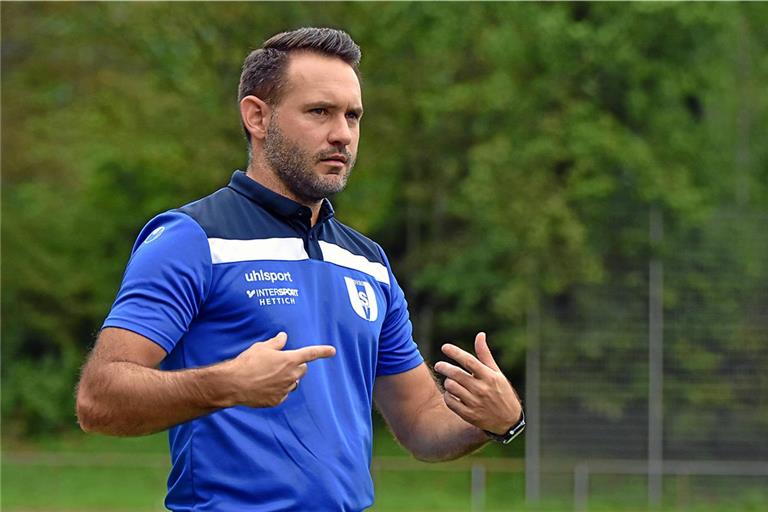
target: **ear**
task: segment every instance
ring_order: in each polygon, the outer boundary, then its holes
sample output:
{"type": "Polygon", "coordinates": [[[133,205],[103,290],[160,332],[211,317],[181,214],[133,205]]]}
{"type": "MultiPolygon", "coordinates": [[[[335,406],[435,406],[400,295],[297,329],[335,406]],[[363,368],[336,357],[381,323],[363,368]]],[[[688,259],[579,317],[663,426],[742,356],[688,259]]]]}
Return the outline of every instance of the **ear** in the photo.
{"type": "Polygon", "coordinates": [[[250,95],[243,98],[240,103],[241,120],[246,129],[250,134],[252,139],[263,140],[266,136],[268,123],[270,118],[271,108],[261,99],[252,95],[250,95]]]}

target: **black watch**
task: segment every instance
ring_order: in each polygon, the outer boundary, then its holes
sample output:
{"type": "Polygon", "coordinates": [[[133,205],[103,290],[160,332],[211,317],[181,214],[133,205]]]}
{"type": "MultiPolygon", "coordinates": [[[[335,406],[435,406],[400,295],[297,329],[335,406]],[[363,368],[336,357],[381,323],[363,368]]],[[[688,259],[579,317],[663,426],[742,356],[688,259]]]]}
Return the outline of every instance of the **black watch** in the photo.
{"type": "Polygon", "coordinates": [[[506,434],[501,435],[488,431],[484,431],[487,436],[491,439],[495,441],[499,442],[503,444],[508,444],[520,434],[524,429],[526,424],[524,412],[521,409],[521,415],[519,421],[507,430],[506,434]]]}

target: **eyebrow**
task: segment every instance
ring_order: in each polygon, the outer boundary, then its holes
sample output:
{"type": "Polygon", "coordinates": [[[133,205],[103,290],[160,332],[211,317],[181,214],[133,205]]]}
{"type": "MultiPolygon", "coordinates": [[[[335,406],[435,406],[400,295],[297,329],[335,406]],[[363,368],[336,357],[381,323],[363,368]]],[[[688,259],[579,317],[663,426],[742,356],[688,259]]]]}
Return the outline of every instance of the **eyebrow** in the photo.
{"type": "MultiPolygon", "coordinates": [[[[307,102],[306,107],[319,108],[335,109],[339,109],[338,105],[334,103],[326,101],[322,101],[307,102]]],[[[354,113],[360,117],[362,116],[364,111],[362,107],[353,107],[347,111],[354,113]]]]}

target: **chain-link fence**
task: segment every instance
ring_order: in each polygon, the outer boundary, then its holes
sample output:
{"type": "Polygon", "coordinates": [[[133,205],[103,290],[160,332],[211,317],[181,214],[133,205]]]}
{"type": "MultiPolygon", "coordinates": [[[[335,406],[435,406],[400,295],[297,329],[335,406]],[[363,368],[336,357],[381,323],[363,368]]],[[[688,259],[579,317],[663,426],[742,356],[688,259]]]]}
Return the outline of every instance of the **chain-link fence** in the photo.
{"type": "Polygon", "coordinates": [[[633,501],[643,504],[730,503],[734,510],[768,504],[768,214],[720,213],[699,228],[663,234],[661,216],[652,212],[650,219],[651,250],[642,265],[616,272],[603,284],[583,287],[530,312],[532,349],[528,359],[527,406],[532,425],[527,435],[527,495],[531,501],[553,497],[573,499],[576,508],[583,510],[592,502],[633,501]]]}

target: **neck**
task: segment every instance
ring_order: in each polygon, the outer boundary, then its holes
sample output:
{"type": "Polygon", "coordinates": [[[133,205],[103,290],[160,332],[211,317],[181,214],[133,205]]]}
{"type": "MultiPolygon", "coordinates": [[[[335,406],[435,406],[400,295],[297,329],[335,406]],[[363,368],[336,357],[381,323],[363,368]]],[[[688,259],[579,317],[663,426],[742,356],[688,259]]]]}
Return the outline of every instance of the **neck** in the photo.
{"type": "Polygon", "coordinates": [[[311,225],[314,226],[319,218],[319,214],[322,204],[322,200],[314,201],[308,201],[296,196],[264,161],[257,161],[255,157],[249,164],[246,173],[249,177],[263,186],[283,196],[309,208],[312,212],[311,225]]]}

